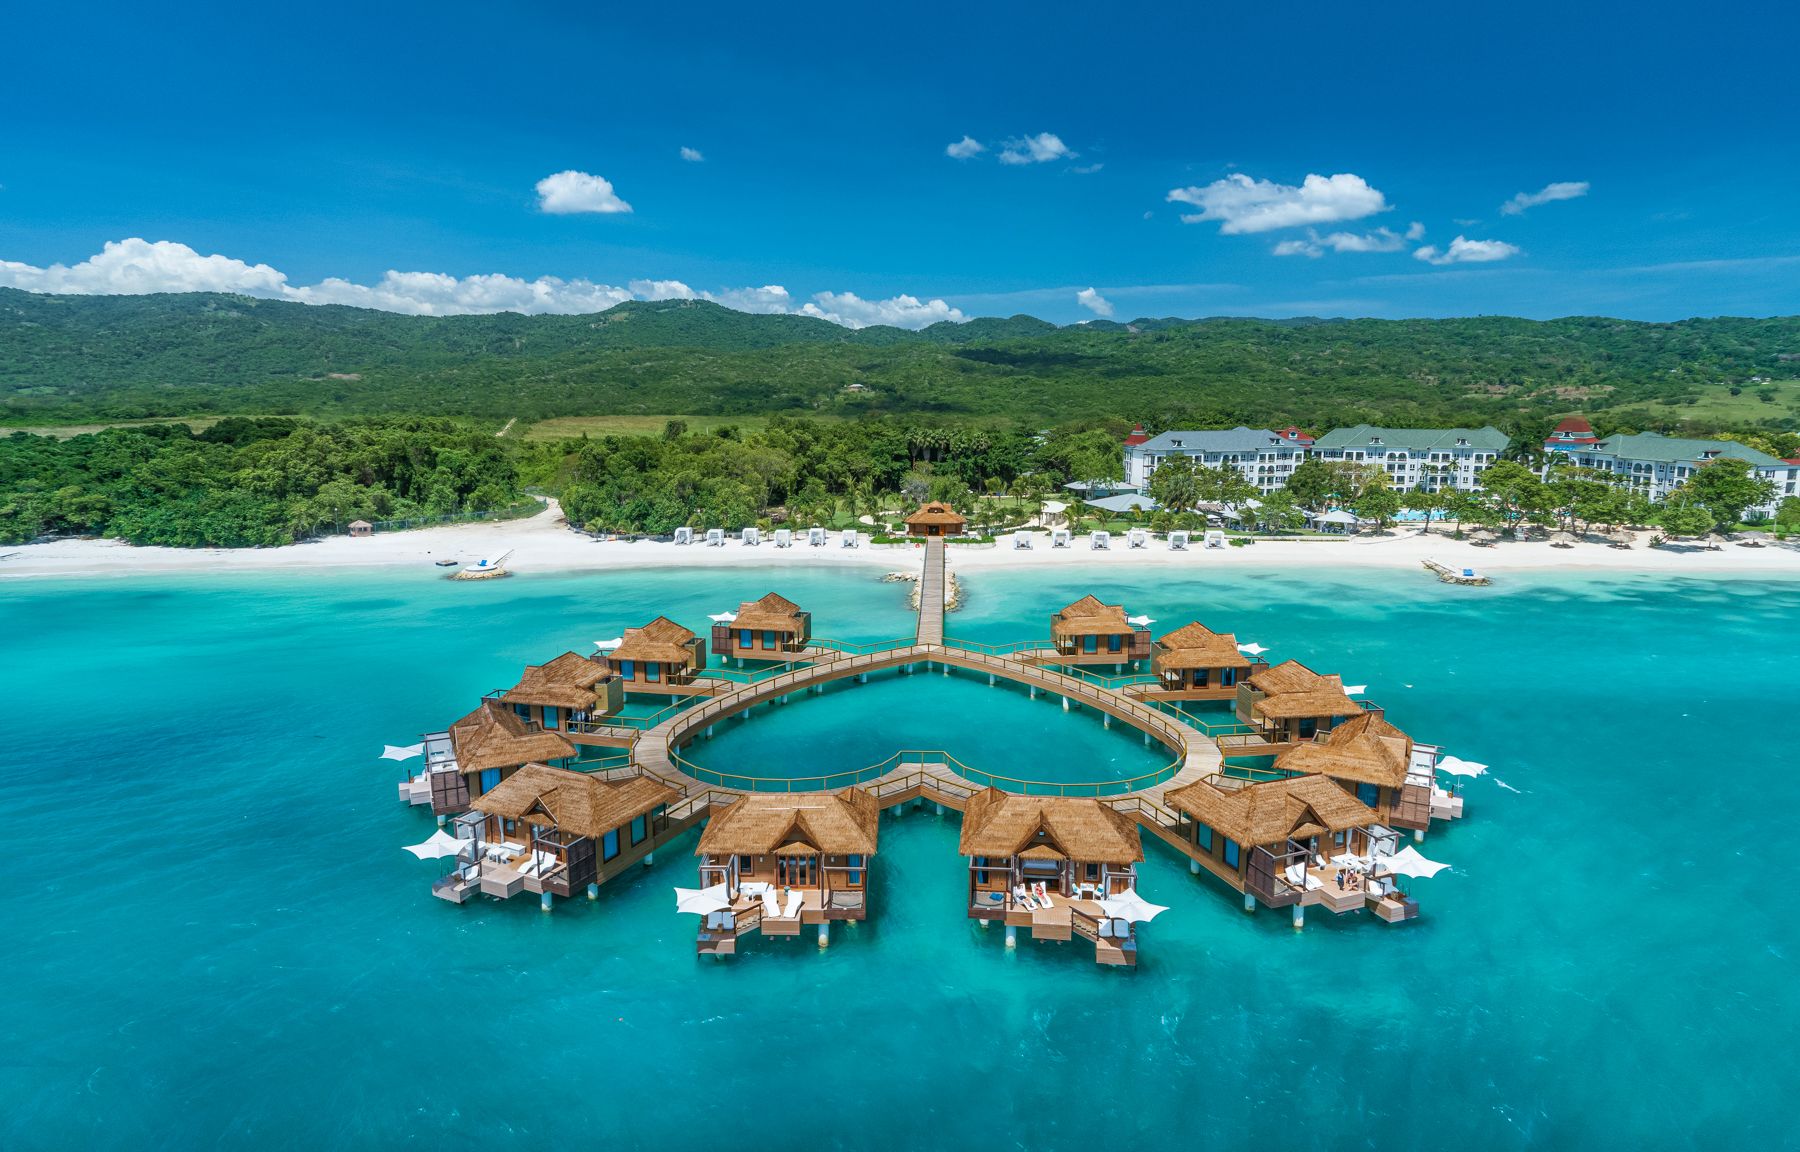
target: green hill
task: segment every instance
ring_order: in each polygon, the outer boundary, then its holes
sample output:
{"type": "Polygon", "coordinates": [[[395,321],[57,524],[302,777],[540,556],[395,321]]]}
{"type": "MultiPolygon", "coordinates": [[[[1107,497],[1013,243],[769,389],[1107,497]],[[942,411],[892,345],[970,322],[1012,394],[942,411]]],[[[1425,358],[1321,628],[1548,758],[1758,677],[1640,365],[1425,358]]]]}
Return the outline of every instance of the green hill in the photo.
{"type": "Polygon", "coordinates": [[[811,317],[744,314],[699,301],[629,302],[597,315],[420,317],[211,294],[93,297],[50,296],[0,289],[0,421],[16,425],[228,413],[338,415],[425,413],[531,420],[578,415],[890,414],[918,418],[1021,420],[1039,424],[1102,416],[1169,422],[1329,425],[1364,421],[1533,427],[1562,412],[1606,413],[1613,424],[1683,427],[1687,418],[1764,429],[1800,429],[1800,389],[1753,379],[1791,380],[1800,349],[1800,318],[1692,320],[1661,325],[1604,319],[1284,320],[1164,318],[1058,327],[1027,316],[934,325],[920,332],[874,327],[855,332],[811,317]]]}

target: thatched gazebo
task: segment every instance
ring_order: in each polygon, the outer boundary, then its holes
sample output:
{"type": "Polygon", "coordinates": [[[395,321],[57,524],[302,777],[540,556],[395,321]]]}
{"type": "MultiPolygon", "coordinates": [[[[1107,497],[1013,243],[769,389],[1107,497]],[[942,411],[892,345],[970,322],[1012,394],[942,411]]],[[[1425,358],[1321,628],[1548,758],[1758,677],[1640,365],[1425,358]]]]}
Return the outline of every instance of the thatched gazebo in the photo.
{"type": "Polygon", "coordinates": [[[966,519],[946,503],[934,501],[923,504],[918,510],[906,517],[905,522],[909,534],[916,537],[955,536],[963,534],[966,527],[966,519]]]}
{"type": "Polygon", "coordinates": [[[1632,548],[1636,542],[1636,535],[1624,527],[1614,528],[1607,538],[1610,546],[1615,548],[1628,549],[1632,548]]]}
{"type": "Polygon", "coordinates": [[[1488,528],[1477,528],[1470,532],[1468,538],[1470,543],[1477,546],[1489,546],[1495,543],[1498,538],[1497,534],[1488,528]]]}
{"type": "Polygon", "coordinates": [[[1566,549],[1574,547],[1578,541],[1574,535],[1567,531],[1558,531],[1549,538],[1549,546],[1566,549]]]}

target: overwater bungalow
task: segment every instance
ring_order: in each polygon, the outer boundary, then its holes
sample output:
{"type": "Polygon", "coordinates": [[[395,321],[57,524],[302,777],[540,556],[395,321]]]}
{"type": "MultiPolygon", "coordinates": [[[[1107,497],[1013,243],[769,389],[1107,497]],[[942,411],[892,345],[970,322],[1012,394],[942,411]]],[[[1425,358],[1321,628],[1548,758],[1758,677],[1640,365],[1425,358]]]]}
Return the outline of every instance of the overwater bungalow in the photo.
{"type": "Polygon", "coordinates": [[[1151,688],[1159,698],[1181,700],[1229,700],[1235,698],[1239,681],[1268,668],[1267,664],[1247,656],[1239,649],[1235,635],[1215,633],[1198,622],[1192,622],[1155,640],[1151,647],[1151,670],[1157,678],[1151,688]]]}
{"type": "Polygon", "coordinates": [[[523,719],[537,721],[546,731],[561,731],[578,744],[595,721],[619,711],[623,698],[623,684],[613,664],[604,657],[589,657],[570,651],[542,665],[527,666],[517,685],[494,694],[492,698],[509,706],[523,719]]]}
{"type": "Polygon", "coordinates": [[[1122,606],[1105,604],[1090,593],[1051,615],[1051,632],[1053,652],[1042,657],[1050,662],[1085,665],[1110,663],[1123,664],[1151,656],[1152,638],[1148,627],[1131,624],[1122,606]]]}
{"type": "Polygon", "coordinates": [[[1291,659],[1279,665],[1247,675],[1237,686],[1235,708],[1239,721],[1255,730],[1249,747],[1238,749],[1221,740],[1221,746],[1228,754],[1277,755],[1351,718],[1379,709],[1365,706],[1349,698],[1339,675],[1322,675],[1291,659]]]}
{"type": "Polygon", "coordinates": [[[966,528],[966,519],[947,504],[933,501],[923,504],[919,509],[905,518],[908,534],[916,537],[955,536],[962,535],[966,528]]]}
{"type": "Polygon", "coordinates": [[[434,884],[435,895],[460,904],[475,892],[506,899],[523,891],[540,895],[547,911],[551,896],[567,897],[583,890],[592,898],[600,886],[639,860],[648,861],[668,826],[662,811],[680,797],[676,790],[658,779],[641,775],[617,781],[535,762],[522,767],[474,800],[469,811],[455,821],[456,837],[464,843],[454,871],[434,884]]]}
{"type": "Polygon", "coordinates": [[[1260,902],[1268,907],[1293,907],[1295,925],[1301,924],[1305,907],[1320,906],[1338,914],[1369,907],[1385,920],[1398,921],[1418,915],[1416,905],[1396,891],[1391,880],[1370,878],[1363,862],[1378,854],[1390,854],[1399,835],[1381,824],[1381,815],[1324,776],[1306,776],[1254,784],[1230,792],[1201,781],[1165,792],[1164,803],[1186,822],[1187,851],[1198,870],[1203,868],[1244,893],[1246,911],[1260,902]]]}
{"type": "Polygon", "coordinates": [[[719,655],[758,659],[784,660],[805,649],[810,641],[811,615],[781,595],[771,592],[757,600],[741,604],[732,620],[715,623],[712,632],[713,651],[719,655]]]}
{"type": "Polygon", "coordinates": [[[858,787],[834,793],[747,793],[723,807],[714,807],[696,848],[702,890],[720,885],[731,906],[704,916],[696,946],[701,955],[733,955],[741,938],[756,930],[767,936],[799,936],[803,925],[817,925],[819,946],[828,945],[831,922],[863,920],[867,917],[870,863],[877,850],[879,806],[872,794],[858,787]]]}
{"type": "Polygon", "coordinates": [[[485,794],[526,763],[567,761],[577,755],[573,744],[563,736],[521,716],[513,707],[486,699],[477,708],[442,732],[426,734],[424,741],[431,784],[433,813],[439,816],[466,811],[474,797],[485,794]]]}
{"type": "Polygon", "coordinates": [[[1008,946],[1015,944],[1017,928],[1028,928],[1034,940],[1066,941],[1077,935],[1094,943],[1098,963],[1135,966],[1138,952],[1134,926],[1127,920],[1109,917],[1097,902],[1135,889],[1136,864],[1144,859],[1136,822],[1096,799],[1015,794],[988,788],[971,796],[964,809],[959,851],[969,859],[968,916],[981,922],[1003,921],[1008,946]]]}
{"type": "Polygon", "coordinates": [[[624,691],[684,695],[691,694],[691,686],[707,663],[706,640],[663,615],[643,626],[625,629],[621,643],[611,652],[611,664],[617,669],[624,691]]]}
{"type": "Polygon", "coordinates": [[[1369,807],[1389,826],[1422,831],[1430,826],[1435,749],[1415,746],[1410,737],[1379,715],[1363,713],[1278,757],[1274,769],[1296,775],[1315,774],[1328,777],[1369,807]]]}

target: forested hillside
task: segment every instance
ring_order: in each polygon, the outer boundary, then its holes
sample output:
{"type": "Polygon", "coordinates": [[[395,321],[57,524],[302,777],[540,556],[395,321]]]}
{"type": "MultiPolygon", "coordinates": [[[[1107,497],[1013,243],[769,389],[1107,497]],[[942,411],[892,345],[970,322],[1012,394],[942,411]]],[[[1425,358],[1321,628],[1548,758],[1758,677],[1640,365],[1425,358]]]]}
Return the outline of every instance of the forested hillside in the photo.
{"type": "Polygon", "coordinates": [[[599,315],[420,317],[209,294],[102,297],[47,296],[0,289],[0,419],[15,425],[223,413],[345,415],[429,413],[526,420],[586,414],[890,414],[912,418],[1055,421],[1100,417],[1197,424],[1487,424],[1528,432],[1560,412],[1610,413],[1613,425],[1800,429],[1800,318],[1693,320],[1659,325],[1582,317],[1543,322],[1501,318],[1405,321],[1172,319],[1056,327],[1029,317],[940,324],[916,333],[885,327],[854,331],[808,317],[742,314],[703,302],[626,303],[599,315]]]}

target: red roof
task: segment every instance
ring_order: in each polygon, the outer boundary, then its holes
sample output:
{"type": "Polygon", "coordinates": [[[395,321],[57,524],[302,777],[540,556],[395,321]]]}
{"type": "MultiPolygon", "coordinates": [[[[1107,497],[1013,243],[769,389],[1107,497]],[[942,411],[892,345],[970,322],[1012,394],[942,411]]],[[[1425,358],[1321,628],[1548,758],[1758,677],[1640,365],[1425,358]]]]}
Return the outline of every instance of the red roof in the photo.
{"type": "Polygon", "coordinates": [[[1314,438],[1307,434],[1297,427],[1290,426],[1276,431],[1276,435],[1281,439],[1305,446],[1309,446],[1314,443],[1314,438]]]}
{"type": "Polygon", "coordinates": [[[1792,466],[1800,466],[1800,458],[1792,458],[1788,459],[1783,459],[1781,463],[1792,466]]]}
{"type": "Polygon", "coordinates": [[[1585,436],[1592,436],[1593,430],[1590,423],[1585,419],[1578,417],[1571,417],[1560,422],[1555,428],[1554,432],[1565,432],[1578,433],[1585,436]]]}
{"type": "Polygon", "coordinates": [[[1124,442],[1126,446],[1133,446],[1147,442],[1149,438],[1145,431],[1144,427],[1141,423],[1135,425],[1131,434],[1126,438],[1124,442]]]}

